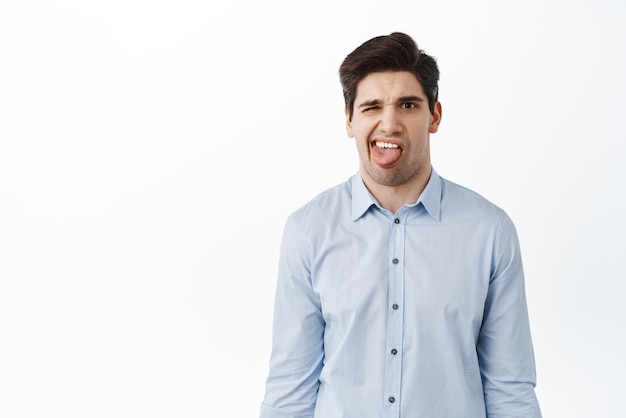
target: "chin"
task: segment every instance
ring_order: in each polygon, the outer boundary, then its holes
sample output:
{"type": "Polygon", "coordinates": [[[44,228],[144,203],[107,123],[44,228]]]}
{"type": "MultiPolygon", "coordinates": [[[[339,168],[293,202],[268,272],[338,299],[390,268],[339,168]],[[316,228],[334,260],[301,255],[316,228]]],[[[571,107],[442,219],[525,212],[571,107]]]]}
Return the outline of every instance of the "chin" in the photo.
{"type": "Polygon", "coordinates": [[[378,184],[391,187],[399,186],[410,182],[419,176],[420,170],[418,169],[412,170],[408,170],[407,167],[387,168],[376,166],[367,171],[369,176],[378,184]]]}
{"type": "Polygon", "coordinates": [[[387,173],[377,173],[373,176],[371,176],[375,182],[381,185],[386,186],[398,186],[403,184],[407,182],[410,178],[410,176],[403,175],[402,173],[392,172],[387,173]]]}

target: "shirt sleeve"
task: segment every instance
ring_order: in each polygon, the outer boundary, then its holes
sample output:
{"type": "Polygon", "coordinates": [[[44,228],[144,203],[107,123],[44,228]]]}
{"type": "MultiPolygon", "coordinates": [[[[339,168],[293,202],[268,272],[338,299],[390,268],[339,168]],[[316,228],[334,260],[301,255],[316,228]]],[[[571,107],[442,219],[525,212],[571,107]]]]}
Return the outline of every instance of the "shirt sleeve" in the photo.
{"type": "Polygon", "coordinates": [[[311,279],[311,245],[304,233],[296,214],[288,218],[283,234],[280,256],[274,311],[272,351],[264,401],[261,405],[261,418],[313,418],[324,354],[323,342],[324,334],[324,323],[319,296],[313,289],[311,279]]]}
{"type": "Polygon", "coordinates": [[[482,325],[477,346],[487,414],[488,418],[513,417],[541,418],[541,412],[534,391],[536,382],[534,356],[527,310],[522,263],[517,234],[513,224],[507,214],[503,213],[495,235],[490,281],[482,325]]]}

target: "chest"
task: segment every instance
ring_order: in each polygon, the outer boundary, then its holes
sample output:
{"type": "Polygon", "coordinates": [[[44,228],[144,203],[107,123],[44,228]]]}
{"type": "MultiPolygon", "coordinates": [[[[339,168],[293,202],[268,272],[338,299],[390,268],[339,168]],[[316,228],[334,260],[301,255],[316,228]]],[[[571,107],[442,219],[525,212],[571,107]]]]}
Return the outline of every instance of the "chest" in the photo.
{"type": "Polygon", "coordinates": [[[489,283],[493,243],[488,233],[470,225],[453,225],[449,226],[414,224],[370,222],[350,224],[342,230],[329,230],[324,238],[316,245],[312,262],[312,283],[321,300],[323,312],[327,321],[338,321],[345,317],[380,317],[394,304],[401,305],[406,316],[426,319],[434,317],[445,317],[455,321],[465,321],[469,324],[475,324],[481,320],[489,283]]]}

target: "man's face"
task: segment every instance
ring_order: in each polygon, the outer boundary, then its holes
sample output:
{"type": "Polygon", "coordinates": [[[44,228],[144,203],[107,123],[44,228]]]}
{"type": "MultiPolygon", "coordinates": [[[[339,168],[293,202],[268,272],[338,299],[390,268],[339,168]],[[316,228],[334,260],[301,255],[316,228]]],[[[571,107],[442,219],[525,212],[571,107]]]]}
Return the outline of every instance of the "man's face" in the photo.
{"type": "Polygon", "coordinates": [[[366,184],[373,182],[385,186],[398,186],[410,183],[430,174],[430,159],[429,134],[437,131],[441,116],[441,106],[437,102],[434,112],[430,113],[427,98],[417,78],[411,72],[378,72],[370,74],[358,83],[354,104],[354,111],[351,121],[346,110],[346,119],[348,135],[355,138],[360,159],[361,174],[366,184]]]}

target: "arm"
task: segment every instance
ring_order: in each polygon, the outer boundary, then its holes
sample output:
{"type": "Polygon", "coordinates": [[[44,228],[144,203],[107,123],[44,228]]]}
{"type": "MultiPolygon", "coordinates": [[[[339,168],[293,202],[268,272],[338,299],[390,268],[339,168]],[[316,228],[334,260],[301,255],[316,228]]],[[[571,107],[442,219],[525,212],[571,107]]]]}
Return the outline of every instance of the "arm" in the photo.
{"type": "Polygon", "coordinates": [[[265,397],[261,407],[261,418],[313,418],[324,352],[323,345],[324,325],[319,297],[311,287],[311,247],[303,232],[298,219],[292,215],[288,220],[284,230],[281,248],[277,286],[275,300],[273,330],[273,341],[269,375],[267,380],[265,397]]]}
{"type": "Polygon", "coordinates": [[[495,236],[489,289],[485,305],[484,316],[477,347],[487,413],[488,418],[505,417],[517,417],[540,418],[541,414],[534,391],[535,381],[535,365],[525,296],[523,268],[517,235],[513,224],[509,217],[503,213],[495,236]]]}

